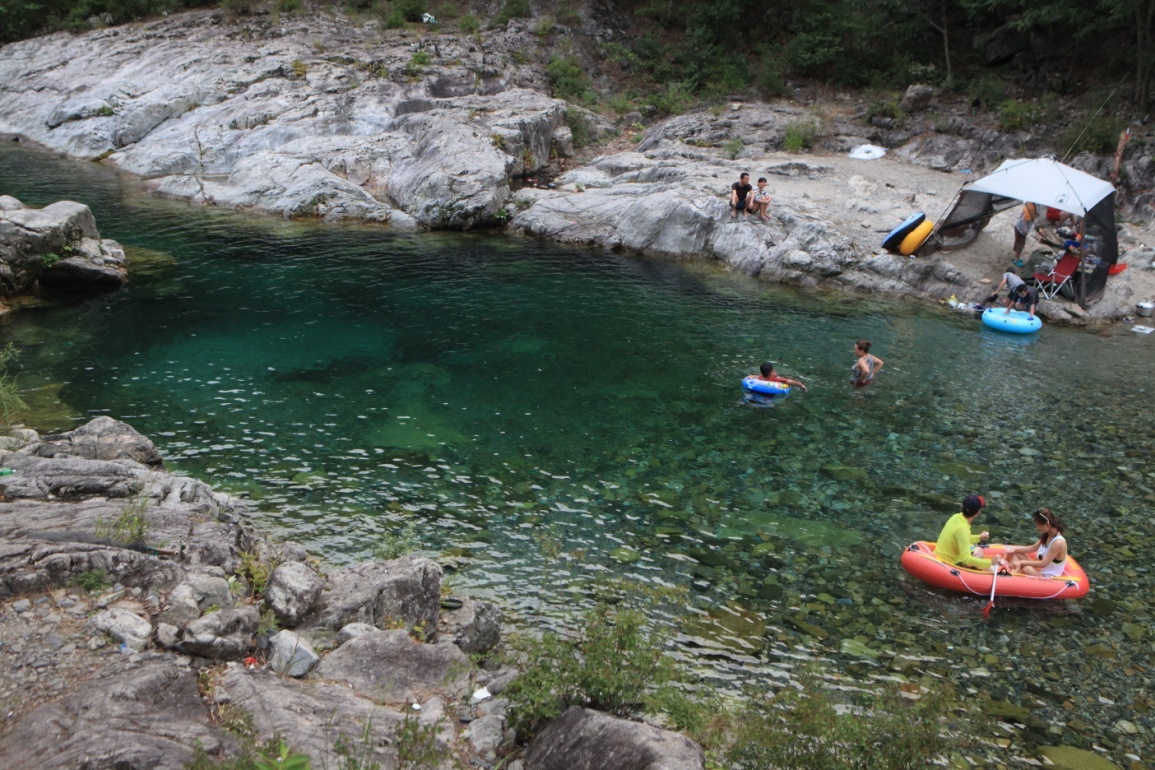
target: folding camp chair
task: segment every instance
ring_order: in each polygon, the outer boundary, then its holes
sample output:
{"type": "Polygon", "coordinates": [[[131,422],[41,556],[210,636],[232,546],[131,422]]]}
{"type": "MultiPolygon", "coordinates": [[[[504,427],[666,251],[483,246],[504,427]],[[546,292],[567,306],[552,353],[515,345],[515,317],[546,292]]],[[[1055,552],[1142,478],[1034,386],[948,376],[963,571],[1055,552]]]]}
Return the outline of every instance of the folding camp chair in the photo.
{"type": "Polygon", "coordinates": [[[1048,273],[1034,273],[1032,277],[1039,288],[1040,294],[1046,299],[1053,299],[1071,278],[1078,268],[1081,261],[1080,257],[1075,253],[1067,251],[1048,273]]]}

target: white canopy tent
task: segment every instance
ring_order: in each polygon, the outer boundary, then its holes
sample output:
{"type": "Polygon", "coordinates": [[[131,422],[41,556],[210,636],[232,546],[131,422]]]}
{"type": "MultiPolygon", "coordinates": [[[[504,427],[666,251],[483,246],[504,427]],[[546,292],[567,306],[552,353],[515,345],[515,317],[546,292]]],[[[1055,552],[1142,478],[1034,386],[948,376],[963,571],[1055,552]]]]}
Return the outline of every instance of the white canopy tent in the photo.
{"type": "Polygon", "coordinates": [[[1110,183],[1051,159],[1010,159],[1003,162],[997,170],[969,185],[967,189],[1052,207],[1082,217],[1105,197],[1114,193],[1115,189],[1110,183]]]}
{"type": "Polygon", "coordinates": [[[1114,213],[1115,189],[1110,183],[1051,159],[1012,159],[1006,161],[994,172],[962,188],[927,240],[916,253],[925,257],[939,250],[962,249],[974,242],[993,216],[1017,205],[1021,201],[1054,208],[1080,217],[1080,253],[1082,258],[1077,282],[1073,281],[1076,302],[1085,307],[1102,296],[1111,268],[1118,260],[1118,246],[1114,213]]]}

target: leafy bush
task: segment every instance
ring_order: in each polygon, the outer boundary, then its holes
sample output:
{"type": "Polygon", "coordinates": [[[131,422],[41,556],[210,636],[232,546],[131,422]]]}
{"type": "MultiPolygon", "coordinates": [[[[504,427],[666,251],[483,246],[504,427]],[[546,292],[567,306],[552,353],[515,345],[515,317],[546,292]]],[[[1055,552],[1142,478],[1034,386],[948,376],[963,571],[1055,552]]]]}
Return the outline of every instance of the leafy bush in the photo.
{"type": "Polygon", "coordinates": [[[96,520],[94,531],[97,537],[104,538],[123,545],[145,545],[148,534],[148,525],[146,515],[150,502],[152,488],[150,484],[131,498],[114,521],[108,523],[102,518],[96,520]]]}
{"type": "Polygon", "coordinates": [[[466,34],[473,34],[478,32],[480,28],[480,23],[477,17],[472,14],[466,14],[457,20],[457,25],[460,31],[466,34]]]}
{"type": "Polygon", "coordinates": [[[781,64],[774,59],[763,59],[754,70],[754,85],[763,96],[770,97],[781,97],[786,95],[787,91],[786,81],[783,75],[781,64]]]}
{"type": "Polygon", "coordinates": [[[592,139],[592,132],[588,118],[582,113],[575,110],[567,110],[566,117],[566,122],[571,131],[573,138],[573,143],[575,148],[580,148],[589,144],[592,139]]]}
{"type": "Polygon", "coordinates": [[[28,408],[26,403],[20,397],[15,378],[9,372],[9,368],[17,362],[19,355],[17,349],[11,342],[0,351],[0,425],[6,427],[12,424],[15,419],[28,408]]]}
{"type": "Polygon", "coordinates": [[[1043,111],[1037,104],[1015,100],[1008,100],[1001,103],[998,108],[998,120],[1000,127],[1003,131],[1019,131],[1041,122],[1044,116],[1043,111]]]}
{"type": "Polygon", "coordinates": [[[723,152],[730,159],[735,161],[745,148],[743,140],[739,137],[734,137],[725,142],[722,146],[723,152]]]}
{"type": "Polygon", "coordinates": [[[302,5],[301,0],[277,0],[276,9],[280,12],[285,13],[294,12],[300,9],[302,5]]]}
{"type": "Polygon", "coordinates": [[[291,69],[293,77],[299,79],[304,78],[307,73],[307,65],[299,59],[295,59],[291,64],[291,69]]]}
{"type": "Polygon", "coordinates": [[[421,542],[416,523],[411,520],[397,530],[382,535],[380,541],[373,550],[373,557],[387,561],[396,559],[421,548],[421,542]]]}
{"type": "Polygon", "coordinates": [[[819,134],[819,126],[812,120],[800,120],[788,123],[785,129],[784,145],[785,149],[791,152],[798,152],[804,149],[812,148],[819,134]]]}
{"type": "Polygon", "coordinates": [[[546,73],[551,85],[552,92],[555,97],[570,101],[582,103],[590,103],[594,101],[591,81],[576,56],[570,55],[553,57],[547,66],[546,73]]]}
{"type": "Polygon", "coordinates": [[[412,64],[419,66],[426,66],[432,64],[432,57],[427,51],[421,50],[413,52],[411,59],[412,64]]]}
{"type": "Polygon", "coordinates": [[[1009,94],[1009,87],[1005,81],[989,76],[984,76],[971,83],[968,89],[968,95],[975,106],[991,108],[1005,101],[1009,94]]]}
{"type": "Polygon", "coordinates": [[[243,737],[240,755],[230,758],[218,758],[208,753],[200,745],[196,746],[193,759],[185,766],[186,770],[311,770],[311,761],[308,755],[293,752],[278,735],[263,743],[257,743],[251,736],[243,737]]]}
{"type": "Polygon", "coordinates": [[[647,99],[649,106],[659,115],[668,115],[682,113],[693,103],[696,84],[692,81],[677,81],[666,84],[665,90],[659,90],[649,95],[647,99]]]}
{"type": "Polygon", "coordinates": [[[1066,155],[1072,155],[1085,151],[1096,153],[1110,153],[1115,151],[1122,131],[1126,126],[1126,121],[1113,116],[1099,116],[1086,121],[1075,121],[1062,133],[1059,146],[1067,148],[1066,155]]]}
{"type": "Polygon", "coordinates": [[[529,0],[504,0],[506,1],[493,21],[494,26],[500,27],[505,26],[508,22],[514,18],[527,18],[531,16],[531,12],[529,4],[529,0]]]}
{"type": "Polygon", "coordinates": [[[218,5],[222,10],[237,14],[245,14],[249,13],[255,4],[255,0],[219,0],[218,5]]]}
{"type": "Polygon", "coordinates": [[[92,570],[83,572],[77,573],[72,580],[73,585],[89,593],[96,593],[101,591],[111,585],[104,570],[92,570]]]}
{"type": "Polygon", "coordinates": [[[905,702],[898,691],[890,690],[881,695],[866,695],[846,710],[839,710],[818,679],[804,678],[801,691],[788,687],[776,697],[756,696],[732,721],[726,754],[731,766],[750,768],[778,768],[782,770],[917,770],[931,766],[948,745],[941,733],[941,720],[948,711],[950,700],[945,693],[929,693],[913,704],[905,702]]]}
{"type": "Polygon", "coordinates": [[[425,0],[394,0],[393,5],[393,10],[401,15],[404,21],[413,23],[421,21],[426,10],[426,5],[425,0]]]}
{"type": "Polygon", "coordinates": [[[541,722],[555,718],[571,705],[582,705],[620,716],[631,716],[645,710],[647,706],[661,704],[667,712],[683,710],[669,705],[683,701],[669,686],[680,673],[674,661],[664,653],[666,635],[647,627],[644,614],[635,610],[616,611],[601,603],[585,615],[575,636],[567,637],[549,632],[537,640],[521,640],[519,650],[523,672],[508,689],[510,724],[522,739],[528,737],[541,722]]]}
{"type": "Polygon", "coordinates": [[[567,0],[563,0],[559,4],[556,10],[556,18],[558,23],[567,26],[573,26],[579,24],[581,20],[580,14],[574,3],[567,0]]]}
{"type": "Polygon", "coordinates": [[[415,718],[407,714],[398,727],[394,737],[393,744],[398,756],[397,770],[435,770],[445,758],[442,751],[438,749],[437,742],[442,725],[440,721],[424,726],[415,718]]]}

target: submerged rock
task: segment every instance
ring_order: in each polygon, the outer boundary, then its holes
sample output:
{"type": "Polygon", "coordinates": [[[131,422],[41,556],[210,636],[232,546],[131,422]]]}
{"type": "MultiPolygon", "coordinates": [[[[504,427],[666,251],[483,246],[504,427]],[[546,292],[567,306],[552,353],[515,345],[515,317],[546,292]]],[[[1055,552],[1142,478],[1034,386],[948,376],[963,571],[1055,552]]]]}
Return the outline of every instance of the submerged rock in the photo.
{"type": "Polygon", "coordinates": [[[1055,770],[1119,770],[1118,766],[1101,755],[1094,752],[1081,749],[1070,746],[1044,746],[1039,748],[1039,754],[1046,759],[1055,770]]]}

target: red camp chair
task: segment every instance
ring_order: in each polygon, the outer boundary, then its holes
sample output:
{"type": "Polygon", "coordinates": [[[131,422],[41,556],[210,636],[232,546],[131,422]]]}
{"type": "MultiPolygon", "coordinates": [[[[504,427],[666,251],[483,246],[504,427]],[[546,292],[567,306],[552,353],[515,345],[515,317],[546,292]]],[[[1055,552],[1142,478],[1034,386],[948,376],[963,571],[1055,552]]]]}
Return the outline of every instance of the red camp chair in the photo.
{"type": "Polygon", "coordinates": [[[1039,288],[1040,294],[1047,299],[1052,299],[1071,278],[1079,266],[1081,259],[1077,254],[1067,251],[1049,273],[1034,273],[1033,278],[1039,288]]]}

